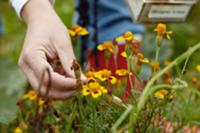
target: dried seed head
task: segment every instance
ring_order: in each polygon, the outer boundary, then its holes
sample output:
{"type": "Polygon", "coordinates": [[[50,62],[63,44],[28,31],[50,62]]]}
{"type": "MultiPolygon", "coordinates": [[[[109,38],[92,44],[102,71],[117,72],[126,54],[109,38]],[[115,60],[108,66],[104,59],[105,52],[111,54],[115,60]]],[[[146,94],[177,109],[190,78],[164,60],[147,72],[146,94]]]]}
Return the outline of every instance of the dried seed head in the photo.
{"type": "Polygon", "coordinates": [[[80,79],[81,75],[81,71],[80,66],[76,60],[73,60],[71,69],[75,71],[74,72],[76,77],[76,79],[80,79]]]}
{"type": "Polygon", "coordinates": [[[75,71],[80,70],[80,66],[76,60],[73,60],[71,69],[75,71]]]}

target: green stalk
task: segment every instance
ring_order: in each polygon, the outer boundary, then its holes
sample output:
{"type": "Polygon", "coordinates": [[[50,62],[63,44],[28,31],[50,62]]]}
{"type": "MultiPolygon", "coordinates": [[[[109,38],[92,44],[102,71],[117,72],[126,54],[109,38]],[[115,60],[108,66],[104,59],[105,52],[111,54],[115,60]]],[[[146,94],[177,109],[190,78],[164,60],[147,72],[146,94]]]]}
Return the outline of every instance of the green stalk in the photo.
{"type": "Polygon", "coordinates": [[[93,119],[92,117],[93,121],[93,133],[97,133],[97,131],[96,127],[97,129],[96,124],[96,118],[95,120],[96,116],[95,117],[96,113],[96,101],[94,101],[92,106],[93,110],[92,113],[93,117],[92,115],[93,119]]]}
{"type": "MultiPolygon", "coordinates": [[[[162,70],[159,72],[153,77],[152,78],[148,83],[144,89],[144,90],[137,106],[137,110],[135,111],[131,106],[131,110],[130,108],[128,108],[125,110],[126,114],[129,114],[131,111],[133,122],[132,119],[129,123],[130,126],[131,124],[131,126],[135,124],[136,123],[134,123],[139,114],[139,113],[145,104],[150,94],[151,96],[152,92],[152,91],[149,90],[153,87],[151,87],[155,81],[167,71],[173,67],[177,64],[179,64],[181,62],[197,50],[200,49],[200,43],[197,44],[188,50],[178,57],[171,63],[162,70]]],[[[112,128],[112,129],[117,129],[119,125],[123,122],[126,117],[122,117],[123,115],[122,113],[122,116],[117,120],[117,124],[115,123],[112,128]]],[[[115,130],[111,130],[113,131],[115,130]]]]}
{"type": "Polygon", "coordinates": [[[130,72],[131,74],[131,61],[130,63],[132,56],[128,56],[127,59],[127,65],[129,76],[129,80],[131,88],[132,90],[134,87],[131,77],[130,72]]]}
{"type": "Polygon", "coordinates": [[[160,49],[162,45],[162,43],[163,37],[159,35],[157,35],[156,40],[156,52],[155,61],[158,61],[159,53],[160,53],[160,49]]]}
{"type": "Polygon", "coordinates": [[[132,108],[132,105],[128,105],[127,109],[125,111],[115,123],[112,127],[111,130],[112,133],[116,133],[117,131],[117,129],[123,121],[128,115],[132,108]]]}
{"type": "Polygon", "coordinates": [[[162,70],[159,72],[153,77],[152,78],[148,83],[144,89],[144,90],[138,104],[138,110],[140,111],[144,105],[146,101],[147,97],[147,96],[151,95],[149,94],[149,90],[155,81],[167,71],[173,67],[177,64],[179,64],[181,62],[197,50],[200,49],[200,43],[198,43],[198,44],[194,46],[178,57],[171,63],[162,70]]]}
{"type": "Polygon", "coordinates": [[[77,103],[74,103],[73,107],[72,108],[72,112],[70,116],[69,115],[68,125],[66,127],[66,133],[70,133],[71,131],[72,123],[76,112],[75,112],[77,108],[77,103]]]}
{"type": "Polygon", "coordinates": [[[161,46],[160,48],[160,46],[156,46],[156,53],[155,60],[157,63],[160,51],[161,46]]]}
{"type": "MultiPolygon", "coordinates": [[[[140,112],[141,110],[144,106],[150,94],[151,96],[152,92],[151,90],[150,92],[151,87],[158,78],[160,77],[167,71],[176,65],[180,63],[189,56],[193,53],[200,48],[200,43],[198,43],[198,44],[194,46],[178,57],[171,63],[162,70],[159,72],[153,77],[152,78],[148,83],[144,89],[144,90],[138,104],[137,108],[137,112],[140,112]]],[[[138,115],[137,113],[136,117],[138,115]]],[[[131,126],[133,124],[132,122],[131,126]]]]}
{"type": "Polygon", "coordinates": [[[181,75],[183,75],[186,69],[190,56],[191,55],[189,55],[186,60],[184,64],[184,66],[181,72],[181,75]]]}

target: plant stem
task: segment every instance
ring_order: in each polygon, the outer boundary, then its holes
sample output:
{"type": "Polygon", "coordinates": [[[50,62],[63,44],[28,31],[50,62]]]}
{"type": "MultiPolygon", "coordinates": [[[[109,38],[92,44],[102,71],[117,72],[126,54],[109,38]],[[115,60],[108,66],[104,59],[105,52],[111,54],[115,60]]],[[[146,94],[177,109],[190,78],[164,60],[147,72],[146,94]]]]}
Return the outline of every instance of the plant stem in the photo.
{"type": "MultiPolygon", "coordinates": [[[[131,115],[135,117],[133,119],[136,119],[137,118],[140,111],[143,107],[145,104],[148,97],[152,92],[150,91],[151,87],[155,81],[167,71],[173,67],[177,64],[181,62],[186,58],[197,50],[200,49],[200,43],[197,44],[188,50],[178,57],[171,63],[162,70],[159,72],[153,77],[152,78],[148,83],[144,89],[144,90],[141,97],[140,98],[139,103],[138,103],[136,112],[135,111],[134,109],[133,111],[133,107],[127,108],[120,118],[117,121],[113,126],[112,128],[113,130],[111,131],[116,131],[116,130],[118,127],[123,121],[126,117],[122,117],[125,112],[127,116],[131,111],[131,114],[135,114],[135,113],[137,114],[134,116],[135,115],[131,115]]],[[[129,125],[133,125],[135,121],[131,121],[130,120],[129,125]]]]}
{"type": "Polygon", "coordinates": [[[151,95],[150,94],[149,92],[151,87],[155,81],[167,71],[173,67],[177,64],[178,64],[183,61],[183,60],[189,56],[193,53],[200,48],[200,43],[198,43],[198,44],[188,50],[184,53],[178,57],[171,63],[162,70],[159,72],[153,77],[152,78],[148,83],[144,89],[144,90],[138,104],[138,111],[140,111],[144,105],[147,99],[147,96],[151,95]]]}
{"type": "Polygon", "coordinates": [[[76,112],[75,112],[77,107],[77,103],[74,103],[73,107],[72,108],[72,112],[70,116],[69,115],[68,125],[66,127],[66,132],[69,133],[71,132],[72,123],[76,112]]]}
{"type": "Polygon", "coordinates": [[[127,109],[125,111],[115,123],[112,127],[111,129],[112,133],[116,133],[117,131],[117,129],[123,121],[128,115],[132,108],[132,105],[128,105],[127,109]]]}
{"type": "Polygon", "coordinates": [[[155,61],[158,61],[159,53],[160,53],[160,49],[162,45],[162,43],[163,37],[159,35],[157,35],[156,40],[156,52],[155,61]]]}
{"type": "Polygon", "coordinates": [[[156,53],[155,60],[157,63],[160,51],[161,46],[160,48],[160,46],[156,46],[156,53]]]}
{"type": "Polygon", "coordinates": [[[184,64],[184,66],[181,72],[181,75],[183,75],[186,69],[190,56],[190,54],[186,59],[186,60],[184,64]]]}
{"type": "Polygon", "coordinates": [[[129,76],[129,80],[131,88],[132,90],[134,87],[131,77],[131,73],[130,75],[131,71],[131,66],[130,62],[132,57],[130,56],[128,56],[127,59],[127,65],[129,76]]]}
{"type": "Polygon", "coordinates": [[[92,114],[93,114],[92,118],[93,116],[93,133],[96,133],[97,132],[96,127],[96,118],[95,120],[96,116],[96,101],[94,101],[92,107],[93,105],[92,109],[93,108],[92,114]]]}

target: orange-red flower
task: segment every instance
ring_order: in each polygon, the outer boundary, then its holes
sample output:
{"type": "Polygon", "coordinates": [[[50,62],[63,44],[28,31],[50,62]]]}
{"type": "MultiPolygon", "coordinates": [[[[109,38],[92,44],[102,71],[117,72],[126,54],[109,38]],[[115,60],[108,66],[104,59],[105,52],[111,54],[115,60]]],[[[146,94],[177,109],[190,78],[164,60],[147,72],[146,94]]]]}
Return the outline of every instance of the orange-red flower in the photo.
{"type": "Polygon", "coordinates": [[[97,49],[100,51],[105,51],[106,50],[110,52],[113,52],[114,47],[115,47],[113,43],[109,41],[107,41],[102,44],[98,45],[97,49]]]}
{"type": "Polygon", "coordinates": [[[165,36],[169,39],[170,39],[170,35],[174,32],[171,31],[167,31],[167,27],[166,24],[159,23],[157,26],[157,28],[153,31],[156,31],[159,36],[165,36]]]}
{"type": "Polygon", "coordinates": [[[138,53],[137,56],[138,62],[141,63],[149,63],[149,62],[148,58],[144,58],[144,55],[142,53],[138,53]]]}
{"type": "Polygon", "coordinates": [[[134,34],[132,32],[128,31],[129,32],[125,32],[124,35],[120,36],[116,38],[116,42],[126,41],[127,42],[138,41],[138,39],[134,37],[134,34]]]}
{"type": "Polygon", "coordinates": [[[151,67],[153,71],[158,71],[160,68],[160,63],[156,61],[152,61],[150,64],[151,67]]]}
{"type": "Polygon", "coordinates": [[[75,37],[79,35],[82,36],[88,35],[89,33],[86,28],[84,28],[76,24],[73,24],[71,28],[71,29],[68,30],[70,35],[73,37],[75,37]]]}

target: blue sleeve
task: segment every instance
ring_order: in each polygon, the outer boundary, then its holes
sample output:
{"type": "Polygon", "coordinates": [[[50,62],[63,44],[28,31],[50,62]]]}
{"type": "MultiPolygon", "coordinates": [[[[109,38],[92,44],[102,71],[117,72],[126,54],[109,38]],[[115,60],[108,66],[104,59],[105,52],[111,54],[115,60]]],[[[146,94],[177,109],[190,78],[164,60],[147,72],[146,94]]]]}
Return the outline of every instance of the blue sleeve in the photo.
{"type": "Polygon", "coordinates": [[[3,34],[3,24],[1,16],[0,18],[0,36],[4,35],[3,34]]]}

